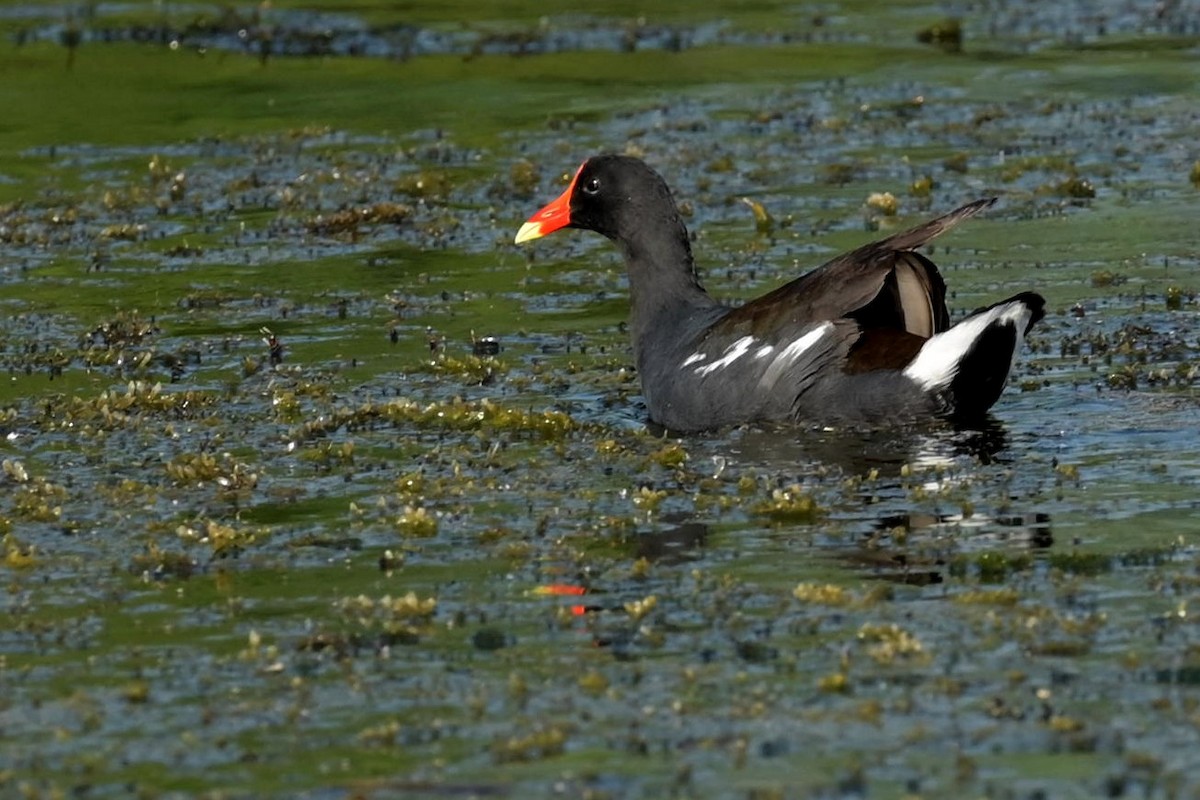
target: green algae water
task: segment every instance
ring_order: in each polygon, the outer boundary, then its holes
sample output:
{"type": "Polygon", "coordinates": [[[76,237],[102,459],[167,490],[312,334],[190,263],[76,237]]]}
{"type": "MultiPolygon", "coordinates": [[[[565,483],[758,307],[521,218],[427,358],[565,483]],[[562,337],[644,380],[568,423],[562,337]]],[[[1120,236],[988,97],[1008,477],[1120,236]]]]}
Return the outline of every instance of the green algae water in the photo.
{"type": "Polygon", "coordinates": [[[0,5],[0,509],[0,795],[18,797],[1185,797],[1198,790],[1200,450],[1196,98],[1200,31],[1185,4],[1145,10],[1119,4],[980,6],[953,20],[927,4],[683,4],[659,15],[628,3],[598,3],[585,14],[462,1],[446,4],[0,5]],[[628,302],[621,262],[601,238],[570,232],[518,249],[511,238],[587,156],[606,149],[639,154],[665,175],[683,205],[706,287],[718,297],[751,298],[853,246],[981,196],[999,203],[933,248],[958,315],[1027,288],[1046,294],[1049,306],[988,426],[881,433],[744,428],[679,439],[647,426],[623,326],[628,302]],[[760,225],[744,197],[771,215],[760,225]]]}

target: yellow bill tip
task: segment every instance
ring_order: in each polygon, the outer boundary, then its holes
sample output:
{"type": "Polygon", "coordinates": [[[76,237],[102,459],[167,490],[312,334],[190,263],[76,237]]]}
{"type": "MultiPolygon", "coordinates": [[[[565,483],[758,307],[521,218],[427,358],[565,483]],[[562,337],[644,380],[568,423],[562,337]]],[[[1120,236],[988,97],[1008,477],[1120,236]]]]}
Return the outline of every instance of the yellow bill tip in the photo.
{"type": "Polygon", "coordinates": [[[539,238],[543,235],[540,222],[526,222],[521,226],[516,235],[514,242],[518,244],[534,239],[539,238]]]}

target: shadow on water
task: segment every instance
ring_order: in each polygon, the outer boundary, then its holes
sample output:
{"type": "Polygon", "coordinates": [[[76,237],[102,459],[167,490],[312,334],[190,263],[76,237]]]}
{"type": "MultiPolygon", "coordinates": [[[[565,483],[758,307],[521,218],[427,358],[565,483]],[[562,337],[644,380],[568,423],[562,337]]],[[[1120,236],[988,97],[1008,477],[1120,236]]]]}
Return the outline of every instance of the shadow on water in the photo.
{"type": "MultiPolygon", "coordinates": [[[[984,465],[1011,460],[1009,435],[1001,423],[990,417],[974,426],[953,426],[943,423],[884,429],[797,428],[793,426],[757,426],[692,437],[688,443],[722,452],[713,454],[714,460],[725,459],[725,463],[792,471],[796,467],[835,468],[851,476],[876,472],[880,477],[898,477],[906,466],[931,467],[950,463],[960,458],[971,458],[984,465]]],[[[660,426],[647,424],[652,433],[659,436],[672,435],[660,426]]]]}
{"type": "MultiPolygon", "coordinates": [[[[896,583],[920,586],[942,584],[952,566],[951,559],[940,549],[917,550],[888,543],[892,531],[904,531],[906,536],[935,538],[939,531],[966,525],[966,521],[959,514],[933,514],[922,512],[890,514],[879,518],[873,524],[873,531],[855,547],[837,549],[833,554],[835,559],[873,578],[896,583]]],[[[1003,544],[1033,553],[1047,550],[1054,545],[1050,514],[1039,511],[1000,515],[973,520],[968,528],[976,528],[971,535],[976,545],[1003,544]]]]}
{"type": "MultiPolygon", "coordinates": [[[[952,559],[945,550],[935,547],[912,548],[906,543],[913,539],[936,540],[941,532],[965,526],[977,545],[1004,545],[1012,552],[1026,551],[1031,554],[1047,550],[1054,545],[1050,514],[1040,511],[1003,514],[966,521],[959,514],[936,514],[915,511],[881,515],[870,522],[870,530],[864,533],[853,546],[833,548],[827,552],[832,559],[867,577],[890,582],[918,586],[943,584],[952,559]],[[894,540],[896,531],[903,531],[903,544],[894,540]]],[[[711,525],[695,519],[683,519],[673,527],[642,532],[629,540],[629,549],[634,557],[664,565],[675,565],[702,560],[711,534],[711,525]]]]}
{"type": "Polygon", "coordinates": [[[708,524],[695,520],[685,520],[675,527],[647,532],[635,537],[636,557],[663,564],[678,564],[696,560],[707,543],[711,529],[708,524]]]}
{"type": "MultiPolygon", "coordinates": [[[[823,489],[843,478],[868,481],[862,490],[852,490],[848,504],[838,507],[835,521],[819,520],[797,525],[820,533],[832,525],[849,531],[851,538],[829,542],[821,551],[832,560],[870,578],[917,586],[942,584],[949,569],[963,569],[963,553],[977,553],[996,547],[1016,554],[1043,552],[1054,545],[1050,513],[1043,508],[1015,508],[1009,503],[977,508],[958,499],[941,503],[921,499],[922,494],[935,494],[959,481],[990,483],[986,474],[998,466],[1003,472],[1031,456],[1015,447],[1006,427],[992,417],[976,425],[939,425],[875,430],[796,429],[777,426],[741,428],[737,431],[689,437],[684,440],[695,456],[707,452],[717,472],[734,469],[752,473],[765,470],[781,487],[794,480],[823,489]]],[[[704,521],[684,515],[668,519],[675,527],[642,532],[629,541],[631,555],[668,564],[700,560],[711,530],[704,521]]]]}

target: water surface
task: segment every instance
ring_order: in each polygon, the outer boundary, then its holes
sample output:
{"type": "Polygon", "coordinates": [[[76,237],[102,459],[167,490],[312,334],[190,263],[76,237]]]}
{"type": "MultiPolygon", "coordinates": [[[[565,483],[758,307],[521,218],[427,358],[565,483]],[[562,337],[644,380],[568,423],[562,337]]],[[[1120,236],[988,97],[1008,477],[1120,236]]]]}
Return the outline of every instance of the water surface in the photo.
{"type": "Polygon", "coordinates": [[[1197,440],[1196,13],[1188,2],[1146,10],[1119,3],[962,9],[958,48],[940,8],[919,4],[684,6],[657,19],[615,2],[581,15],[458,3],[226,9],[201,5],[0,6],[6,121],[0,141],[0,451],[5,625],[0,628],[0,789],[19,796],[602,797],[1188,796],[1197,787],[1196,704],[1197,440]],[[511,237],[587,155],[603,149],[639,153],[664,173],[684,205],[707,288],[723,297],[750,298],[861,242],[980,196],[999,196],[995,209],[934,246],[959,314],[1029,287],[1046,294],[1050,306],[988,426],[871,433],[801,429],[741,429],[679,439],[647,427],[625,335],[626,285],[616,253],[600,238],[567,231],[518,250],[511,237]],[[886,218],[865,203],[871,192],[893,192],[900,215],[886,218]],[[759,234],[743,196],[764,204],[776,227],[759,234]]]}

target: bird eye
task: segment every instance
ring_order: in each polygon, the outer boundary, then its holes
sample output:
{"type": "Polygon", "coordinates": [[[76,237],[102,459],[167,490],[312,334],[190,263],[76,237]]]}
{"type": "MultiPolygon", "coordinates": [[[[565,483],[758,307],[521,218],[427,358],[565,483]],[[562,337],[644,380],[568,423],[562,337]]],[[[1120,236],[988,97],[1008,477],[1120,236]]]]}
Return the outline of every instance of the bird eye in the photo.
{"type": "Polygon", "coordinates": [[[584,192],[591,195],[597,194],[600,188],[600,182],[598,178],[593,177],[584,184],[583,189],[584,192]]]}

